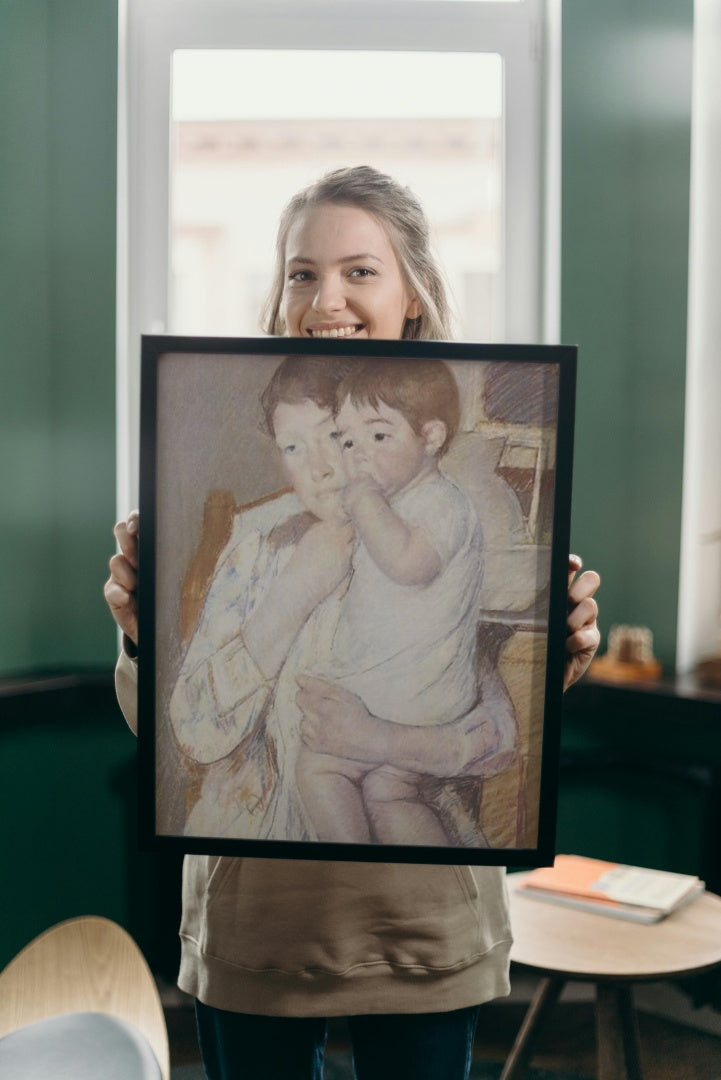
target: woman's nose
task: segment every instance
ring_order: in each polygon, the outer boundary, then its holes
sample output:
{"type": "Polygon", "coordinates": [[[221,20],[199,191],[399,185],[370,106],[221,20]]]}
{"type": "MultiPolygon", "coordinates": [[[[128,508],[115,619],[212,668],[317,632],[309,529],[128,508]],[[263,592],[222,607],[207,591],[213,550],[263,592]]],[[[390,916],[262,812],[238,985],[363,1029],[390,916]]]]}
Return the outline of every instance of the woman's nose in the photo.
{"type": "Polygon", "coordinates": [[[329,314],[341,310],[345,305],[345,299],[341,282],[336,275],[327,275],[319,279],[313,303],[314,309],[322,314],[329,314]]]}
{"type": "Polygon", "coordinates": [[[331,451],[326,448],[317,447],[312,453],[310,463],[312,476],[314,480],[321,480],[329,477],[333,475],[335,471],[334,463],[331,451]]]}

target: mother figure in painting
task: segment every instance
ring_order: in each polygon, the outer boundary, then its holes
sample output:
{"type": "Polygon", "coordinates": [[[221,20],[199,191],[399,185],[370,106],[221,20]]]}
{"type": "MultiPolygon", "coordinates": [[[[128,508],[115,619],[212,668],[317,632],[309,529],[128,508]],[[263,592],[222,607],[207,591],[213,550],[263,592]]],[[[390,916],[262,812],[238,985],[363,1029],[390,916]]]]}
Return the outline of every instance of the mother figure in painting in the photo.
{"type": "MultiPolygon", "coordinates": [[[[437,844],[460,842],[461,813],[434,808],[433,785],[424,792],[421,777],[488,777],[506,766],[513,755],[515,732],[513,710],[495,666],[484,675],[482,704],[478,700],[475,668],[444,678],[448,664],[437,675],[436,709],[449,708],[454,680],[470,683],[466,710],[453,710],[447,722],[424,727],[422,717],[375,718],[372,738],[365,733],[370,717],[358,697],[342,687],[303,677],[334,652],[334,632],[347,606],[353,532],[343,500],[348,481],[334,414],[337,386],[359,366],[341,357],[288,357],[279,366],[261,397],[266,429],[274,439],[292,491],[240,512],[220,558],[170,700],[170,719],[182,753],[205,766],[200,794],[185,823],[185,835],[282,840],[324,839],[437,844]],[[323,761],[330,762],[330,781],[314,772],[310,785],[336,791],[325,833],[318,833],[318,817],[308,816],[308,797],[298,797],[297,762],[303,759],[300,703],[315,690],[335,702],[338,715],[317,731],[323,761]],[[365,803],[338,760],[357,758],[356,773],[372,777],[364,786],[365,803]],[[365,836],[363,810],[376,833],[365,836]],[[331,833],[333,813],[339,820],[331,833]]],[[[416,593],[414,625],[396,629],[391,649],[420,654],[422,643],[435,642],[435,649],[464,653],[459,637],[452,646],[449,629],[427,615],[443,608],[437,589],[447,591],[455,579],[453,623],[462,625],[461,606],[468,605],[469,632],[475,641],[477,587],[469,573],[480,580],[481,562],[477,550],[472,562],[458,547],[469,542],[460,537],[448,555],[451,570],[426,587],[399,586],[400,594],[416,593]],[[431,626],[423,635],[418,627],[420,602],[431,626]]],[[[430,377],[436,390],[442,378],[455,386],[451,373],[439,362],[411,362],[391,362],[393,388],[430,377]]],[[[435,426],[428,424],[428,448],[422,435],[404,433],[422,462],[433,463],[435,426]]],[[[386,673],[382,684],[387,687],[392,662],[380,662],[376,648],[375,662],[364,655],[364,664],[386,673]]],[[[468,824],[467,843],[484,844],[477,822],[468,824]]],[[[446,512],[441,532],[450,533],[450,514],[446,512]]],[[[416,480],[404,486],[415,494],[422,489],[416,480]]],[[[384,413],[397,421],[399,413],[386,407],[384,413]]],[[[402,505],[402,491],[390,501],[402,505]]],[[[399,470],[397,449],[392,466],[399,470]]],[[[389,619],[378,609],[376,619],[389,619]]],[[[432,493],[444,493],[431,483],[432,493]]]]}
{"type": "MultiPolygon", "coordinates": [[[[361,1080],[459,1080],[468,1076],[479,1005],[509,992],[510,926],[503,869],[484,867],[189,856],[184,861],[180,987],[195,998],[200,1044],[207,1076],[244,1075],[250,1080],[321,1077],[328,1016],[348,1016],[356,1076],[361,1080]]],[[[350,558],[350,530],[336,523],[337,482],[325,441],[330,419],[330,391],[318,392],[306,381],[271,409],[272,426],[301,420],[308,460],[291,478],[295,493],[241,515],[217,573],[238,566],[236,588],[250,606],[255,591],[269,591],[302,551],[304,594],[288,580],[289,629],[266,638],[262,620],[247,619],[244,642],[232,611],[214,629],[225,663],[215,663],[212,692],[218,703],[216,721],[207,725],[212,757],[228,755],[208,766],[202,803],[212,794],[231,802],[226,823],[259,798],[265,807],[264,782],[243,792],[232,762],[244,757],[232,747],[255,737],[234,707],[244,700],[244,715],[269,718],[281,693],[303,709],[305,740],[319,753],[340,717],[351,718],[358,733],[371,731],[380,759],[419,773],[429,770],[426,737],[439,731],[402,726],[402,748],[396,747],[391,723],[378,724],[359,700],[337,699],[311,681],[295,691],[296,675],[313,633],[324,634],[322,610],[333,602],[332,582],[343,578],[350,558]],[[290,640],[293,618],[304,626],[297,639],[290,640]],[[258,580],[244,576],[255,565],[258,580]]],[[[305,338],[321,336],[448,339],[450,329],[443,287],[429,248],[426,215],[411,192],[371,168],[358,167],[331,173],[290,201],[279,230],[277,273],[265,328],[271,334],[305,338]]],[[[137,717],[137,514],[114,529],[121,551],[112,558],[105,596],[125,636],[116,679],[119,701],[132,727],[137,717]]],[[[505,708],[495,709],[484,684],[481,711],[457,722],[458,737],[443,738],[444,763],[434,745],[432,759],[440,775],[481,774],[495,767],[511,744],[505,708]]],[[[594,595],[600,579],[574,559],[569,568],[566,686],[583,675],[599,643],[594,595]]],[[[354,750],[345,739],[342,753],[354,750]]]]}

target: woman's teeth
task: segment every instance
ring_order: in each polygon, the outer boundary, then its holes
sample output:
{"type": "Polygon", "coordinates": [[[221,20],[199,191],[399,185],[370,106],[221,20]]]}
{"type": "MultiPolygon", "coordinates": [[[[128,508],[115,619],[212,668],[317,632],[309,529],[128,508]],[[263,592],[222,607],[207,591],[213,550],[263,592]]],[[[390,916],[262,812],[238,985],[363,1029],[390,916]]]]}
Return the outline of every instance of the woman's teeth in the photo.
{"type": "Polygon", "coordinates": [[[312,337],[323,338],[334,338],[350,336],[354,334],[361,328],[358,325],[327,329],[318,329],[320,330],[311,329],[310,333],[312,337]]]}

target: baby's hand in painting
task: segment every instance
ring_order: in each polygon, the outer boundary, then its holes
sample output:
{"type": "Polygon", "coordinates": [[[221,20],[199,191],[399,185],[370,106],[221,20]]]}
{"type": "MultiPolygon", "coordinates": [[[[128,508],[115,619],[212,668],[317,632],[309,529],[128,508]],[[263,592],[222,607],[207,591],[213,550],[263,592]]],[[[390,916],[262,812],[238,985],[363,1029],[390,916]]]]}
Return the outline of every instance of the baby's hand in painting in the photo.
{"type": "Polygon", "coordinates": [[[137,510],[131,512],[126,520],[117,523],[113,530],[120,549],[109,561],[110,575],[104,586],[104,596],[115,621],[125,635],[137,646],[138,639],[137,588],[139,515],[137,510]]]}
{"type": "Polygon", "coordinates": [[[348,476],[348,482],[343,493],[343,505],[352,520],[355,516],[358,508],[367,498],[373,499],[373,506],[377,500],[383,498],[380,488],[370,475],[356,471],[353,476],[348,476]]]}

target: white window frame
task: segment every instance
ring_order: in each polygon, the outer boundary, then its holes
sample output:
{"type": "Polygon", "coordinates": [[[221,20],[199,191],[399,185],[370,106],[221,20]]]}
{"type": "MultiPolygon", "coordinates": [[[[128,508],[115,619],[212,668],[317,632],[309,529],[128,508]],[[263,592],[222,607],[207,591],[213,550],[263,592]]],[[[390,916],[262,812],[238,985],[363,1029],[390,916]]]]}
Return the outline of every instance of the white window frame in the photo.
{"type": "Polygon", "coordinates": [[[718,243],[721,215],[718,199],[718,186],[721,179],[721,151],[718,135],[721,113],[718,91],[718,71],[721,58],[721,0],[696,0],[694,7],[688,312],[683,489],[676,665],[678,674],[689,674],[700,661],[721,654],[721,433],[718,414],[721,401],[721,373],[718,344],[721,333],[721,309],[717,300],[721,283],[721,256],[718,243]]]}
{"type": "Polygon", "coordinates": [[[505,173],[504,228],[506,317],[503,340],[520,342],[557,341],[559,320],[560,240],[560,76],[559,72],[560,0],[474,0],[366,0],[362,3],[334,0],[119,0],[117,351],[117,412],[118,512],[122,517],[137,501],[139,437],[139,349],[141,333],[166,333],[168,308],[171,63],[175,49],[334,49],[498,52],[504,59],[505,173]]]}

